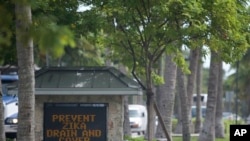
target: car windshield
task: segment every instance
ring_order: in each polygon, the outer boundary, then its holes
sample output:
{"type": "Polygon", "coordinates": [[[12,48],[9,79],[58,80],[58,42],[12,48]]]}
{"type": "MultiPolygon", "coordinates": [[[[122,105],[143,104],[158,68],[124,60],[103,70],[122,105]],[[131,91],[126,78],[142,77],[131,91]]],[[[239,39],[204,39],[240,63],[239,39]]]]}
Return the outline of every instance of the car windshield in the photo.
{"type": "Polygon", "coordinates": [[[16,84],[14,83],[18,81],[18,76],[16,75],[0,75],[0,77],[2,84],[2,90],[3,94],[8,96],[9,95],[8,92],[8,87],[12,86],[11,85],[15,86],[16,84]]]}
{"type": "MultiPolygon", "coordinates": [[[[201,107],[201,113],[202,115],[200,116],[205,117],[206,112],[206,108],[205,107],[201,107]]],[[[191,110],[192,114],[192,117],[196,117],[196,107],[192,107],[192,112],[191,110]]]]}
{"type": "Polygon", "coordinates": [[[136,110],[129,110],[129,117],[140,117],[140,115],[138,111],[136,110]]]}

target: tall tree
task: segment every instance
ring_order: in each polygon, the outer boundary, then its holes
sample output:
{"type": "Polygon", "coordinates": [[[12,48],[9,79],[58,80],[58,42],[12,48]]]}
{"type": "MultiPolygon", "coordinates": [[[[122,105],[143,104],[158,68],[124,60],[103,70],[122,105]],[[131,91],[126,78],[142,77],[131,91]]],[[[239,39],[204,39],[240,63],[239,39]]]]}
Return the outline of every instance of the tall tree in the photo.
{"type": "Polygon", "coordinates": [[[211,57],[209,78],[208,87],[208,98],[206,114],[205,120],[203,124],[202,130],[200,132],[199,141],[211,141],[215,140],[215,113],[217,94],[216,96],[217,86],[213,85],[217,83],[218,65],[217,57],[219,54],[219,58],[226,62],[233,62],[241,57],[245,52],[248,46],[249,46],[247,42],[247,37],[249,33],[246,32],[249,25],[249,20],[247,20],[249,16],[246,11],[246,1],[234,1],[228,0],[226,1],[219,1],[213,2],[209,1],[204,5],[208,11],[207,15],[210,21],[209,24],[209,31],[208,29],[209,36],[207,44],[210,48],[212,53],[211,57]]]}
{"type": "MultiPolygon", "coordinates": [[[[176,90],[176,104],[177,116],[176,114],[177,118],[177,122],[174,133],[178,134],[182,134],[182,116],[181,105],[181,101],[180,101],[182,97],[181,98],[180,91],[181,90],[177,89],[176,90]]],[[[177,87],[178,89],[178,81],[177,83],[177,87]]]]}
{"type": "MultiPolygon", "coordinates": [[[[12,63],[17,61],[16,57],[11,56],[15,56],[15,52],[19,52],[17,56],[18,60],[19,78],[20,83],[18,88],[19,94],[19,111],[21,111],[19,115],[19,120],[20,124],[18,124],[19,131],[17,135],[19,140],[34,140],[34,86],[34,71],[33,48],[33,36],[36,40],[36,44],[42,49],[52,51],[58,58],[63,52],[61,48],[67,45],[74,46],[73,35],[66,27],[61,27],[57,26],[52,22],[50,18],[45,18],[40,16],[40,18],[36,18],[34,24],[32,23],[31,8],[38,7],[42,5],[46,5],[48,1],[33,1],[29,3],[31,1],[21,1],[17,0],[15,1],[5,1],[1,2],[0,7],[1,15],[5,14],[5,18],[0,20],[1,29],[0,42],[1,46],[4,43],[4,47],[9,47],[10,49],[1,49],[0,51],[9,51],[8,53],[4,53],[1,57],[1,64],[12,63]],[[7,35],[3,43],[2,40],[3,39],[1,35],[7,35]],[[16,45],[16,51],[12,51],[10,50],[16,45]],[[5,60],[4,56],[8,56],[9,60],[5,60]],[[16,37],[14,41],[10,40],[14,37],[16,37]],[[15,28],[11,28],[14,24],[15,28]],[[48,22],[41,22],[45,20],[48,22]],[[17,19],[13,19],[14,16],[17,19]]],[[[77,5],[74,6],[78,7],[77,5]]]]}
{"type": "Polygon", "coordinates": [[[35,141],[35,113],[34,109],[35,105],[35,94],[34,96],[35,91],[34,86],[35,82],[34,75],[34,69],[33,46],[33,40],[31,36],[32,17],[30,4],[26,1],[16,1],[15,4],[16,26],[16,40],[18,60],[18,69],[19,76],[18,91],[19,103],[18,107],[19,109],[18,120],[19,120],[18,124],[18,128],[17,137],[19,141],[35,141]]]}
{"type": "MultiPolygon", "coordinates": [[[[172,119],[175,97],[176,79],[177,67],[175,63],[174,61],[173,63],[173,57],[170,55],[162,55],[164,56],[164,60],[162,64],[163,68],[163,73],[162,73],[164,80],[165,83],[159,86],[156,99],[157,99],[157,104],[162,114],[164,121],[165,124],[169,132],[169,136],[171,137],[172,129],[172,119]]],[[[159,124],[157,128],[156,135],[157,138],[164,138],[165,136],[165,135],[162,128],[160,124],[159,124]]]]}
{"type": "MultiPolygon", "coordinates": [[[[91,12],[98,13],[105,19],[103,23],[104,28],[105,36],[108,41],[106,43],[108,47],[112,47],[111,51],[115,50],[112,55],[118,61],[123,62],[133,70],[134,74],[145,74],[140,80],[144,80],[146,86],[146,90],[149,113],[153,110],[152,106],[154,101],[153,84],[153,78],[152,76],[155,72],[156,61],[167,48],[170,53],[177,54],[179,48],[170,43],[177,40],[182,44],[183,44],[197,37],[211,38],[212,36],[220,37],[214,44],[223,39],[228,41],[228,37],[231,42],[223,42],[225,46],[221,46],[220,50],[224,50],[223,57],[228,59],[229,62],[232,56],[235,57],[241,52],[245,52],[245,36],[239,36],[240,26],[237,26],[238,22],[235,19],[236,15],[235,10],[227,12],[229,6],[233,6],[234,2],[230,0],[224,1],[199,1],[195,0],[187,1],[144,1],[120,1],[116,0],[112,1],[84,0],[85,3],[92,6],[91,12]],[[227,49],[225,43],[229,44],[233,44],[233,48],[227,49]],[[236,48],[236,42],[239,47],[236,48]],[[234,15],[232,19],[230,15],[234,15]],[[132,64],[127,62],[133,62],[132,64]],[[228,29],[233,28],[233,30],[228,29]]],[[[150,121],[148,139],[152,140],[154,127],[153,114],[149,114],[149,121],[150,121]]],[[[185,63],[182,55],[177,55],[175,59],[178,65],[183,67],[185,63]]]]}
{"type": "Polygon", "coordinates": [[[224,106],[223,101],[223,71],[222,64],[223,66],[221,59],[218,59],[218,77],[217,94],[216,108],[215,123],[215,137],[218,138],[224,138],[225,134],[224,132],[224,128],[223,115],[222,116],[223,110],[223,104],[224,106]]]}
{"type": "Polygon", "coordinates": [[[198,54],[200,49],[196,47],[197,48],[192,49],[190,52],[189,62],[189,66],[190,74],[187,75],[188,80],[187,85],[187,90],[188,102],[189,106],[188,107],[191,114],[191,108],[193,101],[194,87],[195,89],[195,83],[197,71],[198,60],[199,54],[198,54]]]}
{"type": "Polygon", "coordinates": [[[191,134],[190,129],[190,118],[189,109],[187,105],[188,105],[188,99],[186,86],[185,81],[186,83],[185,76],[185,75],[182,69],[180,68],[178,68],[177,71],[177,81],[178,85],[177,86],[180,100],[181,114],[182,129],[182,133],[183,141],[190,141],[191,138],[190,137],[191,134]]]}
{"type": "MultiPolygon", "coordinates": [[[[193,97],[195,85],[196,76],[197,72],[198,59],[199,48],[195,47],[197,48],[192,49],[190,52],[189,62],[189,66],[190,74],[187,75],[187,92],[188,104],[187,108],[188,106],[188,111],[190,118],[191,116],[191,109],[193,102],[193,97]]],[[[194,122],[190,121],[190,129],[192,133],[194,129],[193,127],[193,123],[194,122]]],[[[191,121],[191,118],[190,119],[191,121]]]]}
{"type": "Polygon", "coordinates": [[[202,130],[200,132],[199,141],[214,141],[215,139],[215,120],[216,104],[217,94],[218,74],[219,66],[218,59],[218,55],[216,52],[212,51],[211,54],[210,69],[209,73],[208,88],[208,97],[206,109],[206,113],[205,120],[203,124],[202,130]]]}
{"type": "Polygon", "coordinates": [[[203,64],[202,61],[202,57],[201,50],[203,49],[199,49],[198,54],[198,63],[197,67],[196,84],[196,92],[197,96],[196,101],[196,111],[197,115],[196,113],[195,126],[195,133],[199,133],[200,132],[201,124],[202,126],[202,122],[201,118],[202,120],[201,107],[201,96],[202,82],[203,78],[202,80],[202,68],[203,64]]]}
{"type": "MultiPolygon", "coordinates": [[[[170,19],[176,17],[175,10],[178,9],[175,2],[169,2],[170,7],[176,7],[169,12],[164,7],[162,1],[138,1],[134,2],[130,1],[123,2],[117,1],[112,1],[101,3],[98,1],[94,1],[92,11],[100,10],[104,13],[100,13],[106,16],[108,22],[107,25],[107,39],[111,39],[108,46],[114,47],[115,51],[113,55],[116,59],[123,62],[130,67],[133,72],[134,76],[137,77],[135,74],[145,74],[140,80],[144,80],[145,84],[147,99],[149,121],[148,128],[148,140],[152,140],[154,136],[154,129],[155,124],[154,109],[155,96],[153,88],[153,74],[155,74],[155,65],[158,59],[165,50],[167,46],[178,37],[178,34],[173,35],[174,31],[175,23],[170,24],[165,16],[169,14],[170,19]],[[127,54],[123,53],[127,51],[127,54]],[[171,33],[171,35],[167,33],[171,33]]],[[[169,51],[176,51],[173,46],[173,50],[169,49],[169,51]]]]}

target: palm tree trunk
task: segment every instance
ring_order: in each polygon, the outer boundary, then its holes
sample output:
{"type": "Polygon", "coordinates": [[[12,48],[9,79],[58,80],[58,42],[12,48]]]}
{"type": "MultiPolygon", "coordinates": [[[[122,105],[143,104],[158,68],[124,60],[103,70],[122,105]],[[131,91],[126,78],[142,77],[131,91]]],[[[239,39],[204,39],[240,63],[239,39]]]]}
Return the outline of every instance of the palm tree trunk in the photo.
{"type": "Polygon", "coordinates": [[[216,138],[224,138],[225,134],[224,136],[224,126],[222,114],[223,110],[223,75],[222,62],[223,61],[219,60],[219,68],[218,72],[219,70],[218,77],[218,86],[217,99],[216,110],[215,127],[215,134],[216,138]]]}
{"type": "MultiPolygon", "coordinates": [[[[177,124],[175,128],[174,133],[178,134],[182,134],[182,119],[181,104],[181,96],[179,91],[177,88],[176,97],[176,104],[177,110],[176,108],[177,112],[177,124]]],[[[177,87],[178,89],[178,84],[177,87]]]]}
{"type": "MultiPolygon", "coordinates": [[[[172,126],[172,119],[174,104],[175,94],[176,76],[176,72],[177,68],[175,63],[172,61],[172,57],[167,55],[165,58],[165,65],[162,66],[165,66],[163,75],[165,83],[158,88],[157,93],[157,104],[158,106],[164,121],[165,126],[166,124],[167,131],[169,131],[169,135],[171,138],[172,126]]],[[[158,127],[156,133],[156,137],[159,138],[164,138],[165,136],[165,134],[160,124],[158,124],[158,127]]]]}
{"type": "Polygon", "coordinates": [[[189,111],[188,111],[189,109],[187,105],[188,105],[187,99],[188,101],[187,94],[185,84],[185,75],[183,73],[181,68],[177,68],[177,74],[178,90],[180,97],[181,95],[180,101],[181,105],[181,109],[182,125],[182,133],[183,141],[190,141],[191,137],[190,139],[190,120],[189,111]]]}
{"type": "Polygon", "coordinates": [[[17,135],[18,141],[34,141],[35,139],[35,116],[34,118],[35,113],[34,109],[35,105],[35,97],[34,92],[35,94],[34,85],[35,84],[34,77],[34,69],[33,46],[33,41],[30,34],[30,28],[32,23],[31,16],[31,8],[28,4],[27,2],[19,1],[18,0],[15,4],[16,24],[16,43],[17,47],[18,67],[19,80],[18,87],[19,106],[18,125],[18,131],[17,135]]]}
{"type": "Polygon", "coordinates": [[[197,49],[192,50],[190,56],[190,64],[189,69],[191,73],[188,75],[187,90],[188,101],[189,107],[189,111],[191,111],[191,107],[193,102],[193,98],[194,88],[196,77],[197,68],[198,62],[199,52],[199,48],[195,48],[197,49]]]}
{"type": "Polygon", "coordinates": [[[202,116],[201,111],[201,99],[200,97],[202,85],[202,62],[201,49],[199,49],[199,56],[198,54],[199,58],[198,56],[199,60],[197,66],[196,84],[196,92],[197,96],[196,101],[196,111],[197,115],[196,113],[195,128],[195,133],[199,133],[201,128],[202,123],[201,118],[202,118],[201,114],[202,116]]]}
{"type": "Polygon", "coordinates": [[[214,141],[215,139],[215,117],[216,105],[217,93],[218,75],[218,71],[217,52],[216,54],[213,50],[211,53],[210,69],[209,73],[208,88],[208,96],[205,120],[203,124],[202,130],[200,132],[199,139],[197,140],[202,141],[214,141]]]}
{"type": "MultiPolygon", "coordinates": [[[[190,57],[190,62],[189,69],[191,73],[188,76],[187,89],[188,105],[188,110],[190,118],[190,121],[191,119],[191,107],[193,102],[194,86],[196,78],[197,66],[198,62],[198,58],[199,48],[195,48],[197,49],[191,50],[190,57]]],[[[194,130],[193,126],[193,122],[191,121],[190,122],[190,131],[193,132],[194,130]]]]}

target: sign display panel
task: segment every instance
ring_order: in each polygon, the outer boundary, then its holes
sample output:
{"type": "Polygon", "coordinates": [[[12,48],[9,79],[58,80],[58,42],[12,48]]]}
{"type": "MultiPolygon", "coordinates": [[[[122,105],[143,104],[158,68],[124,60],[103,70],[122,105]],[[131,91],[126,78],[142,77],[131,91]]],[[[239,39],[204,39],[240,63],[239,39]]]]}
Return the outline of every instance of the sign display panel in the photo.
{"type": "Polygon", "coordinates": [[[107,104],[72,103],[45,103],[44,106],[44,141],[107,141],[107,104]]]}

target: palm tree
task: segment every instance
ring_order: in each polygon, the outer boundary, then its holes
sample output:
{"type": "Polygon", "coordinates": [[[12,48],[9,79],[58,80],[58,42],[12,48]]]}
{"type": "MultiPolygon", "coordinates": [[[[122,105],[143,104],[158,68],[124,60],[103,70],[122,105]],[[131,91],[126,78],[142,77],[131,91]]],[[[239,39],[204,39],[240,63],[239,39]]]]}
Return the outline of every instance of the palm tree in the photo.
{"type": "Polygon", "coordinates": [[[197,96],[196,101],[196,111],[197,115],[196,113],[195,128],[195,133],[199,133],[200,132],[201,124],[202,126],[201,116],[202,118],[201,113],[201,100],[200,96],[202,87],[202,62],[201,49],[199,49],[198,58],[199,58],[197,66],[196,82],[196,92],[197,96]]]}
{"type": "Polygon", "coordinates": [[[211,52],[211,56],[210,67],[208,85],[208,96],[206,112],[205,119],[202,128],[200,132],[199,139],[197,140],[202,141],[214,141],[215,137],[215,121],[216,103],[217,95],[218,75],[219,65],[217,59],[218,57],[216,52],[212,51],[211,52]]]}
{"type": "Polygon", "coordinates": [[[19,1],[15,3],[16,25],[16,42],[18,62],[18,66],[19,80],[18,87],[19,107],[18,105],[19,110],[18,121],[19,119],[17,137],[19,141],[34,141],[35,139],[35,126],[34,117],[35,113],[34,108],[35,104],[34,87],[35,82],[34,81],[34,70],[33,47],[33,40],[31,37],[30,32],[30,28],[32,23],[31,14],[31,7],[27,2],[21,1],[19,1]]]}
{"type": "MultiPolygon", "coordinates": [[[[171,138],[172,126],[172,119],[174,104],[175,94],[176,76],[177,65],[173,62],[171,55],[167,55],[163,58],[165,58],[165,63],[162,63],[164,67],[164,71],[163,75],[164,79],[164,84],[158,87],[157,91],[157,95],[156,100],[157,98],[157,104],[159,108],[161,113],[162,113],[162,117],[164,121],[165,126],[166,124],[167,131],[169,131],[169,135],[171,138]]],[[[158,124],[158,127],[156,132],[156,136],[157,138],[161,138],[165,137],[165,135],[162,129],[161,125],[158,124]]]]}
{"type": "MultiPolygon", "coordinates": [[[[199,48],[194,48],[196,49],[191,50],[189,59],[190,61],[189,69],[191,73],[187,75],[188,80],[187,85],[187,93],[188,103],[188,107],[189,109],[188,110],[190,118],[191,116],[191,108],[193,101],[194,88],[196,77],[197,68],[198,62],[199,52],[199,48]]],[[[190,128],[193,129],[193,125],[192,121],[190,121],[190,128]]],[[[191,120],[191,118],[189,119],[191,120]]]]}
{"type": "Polygon", "coordinates": [[[178,67],[177,70],[177,86],[178,92],[180,99],[181,114],[182,128],[183,141],[190,141],[190,119],[189,112],[188,101],[187,102],[188,98],[185,83],[185,77],[184,73],[183,73],[181,68],[178,67]]]}
{"type": "Polygon", "coordinates": [[[219,70],[218,71],[218,81],[217,100],[216,109],[215,126],[215,134],[216,138],[224,138],[225,134],[224,136],[224,125],[222,117],[223,107],[223,76],[222,61],[218,59],[219,70]]]}

